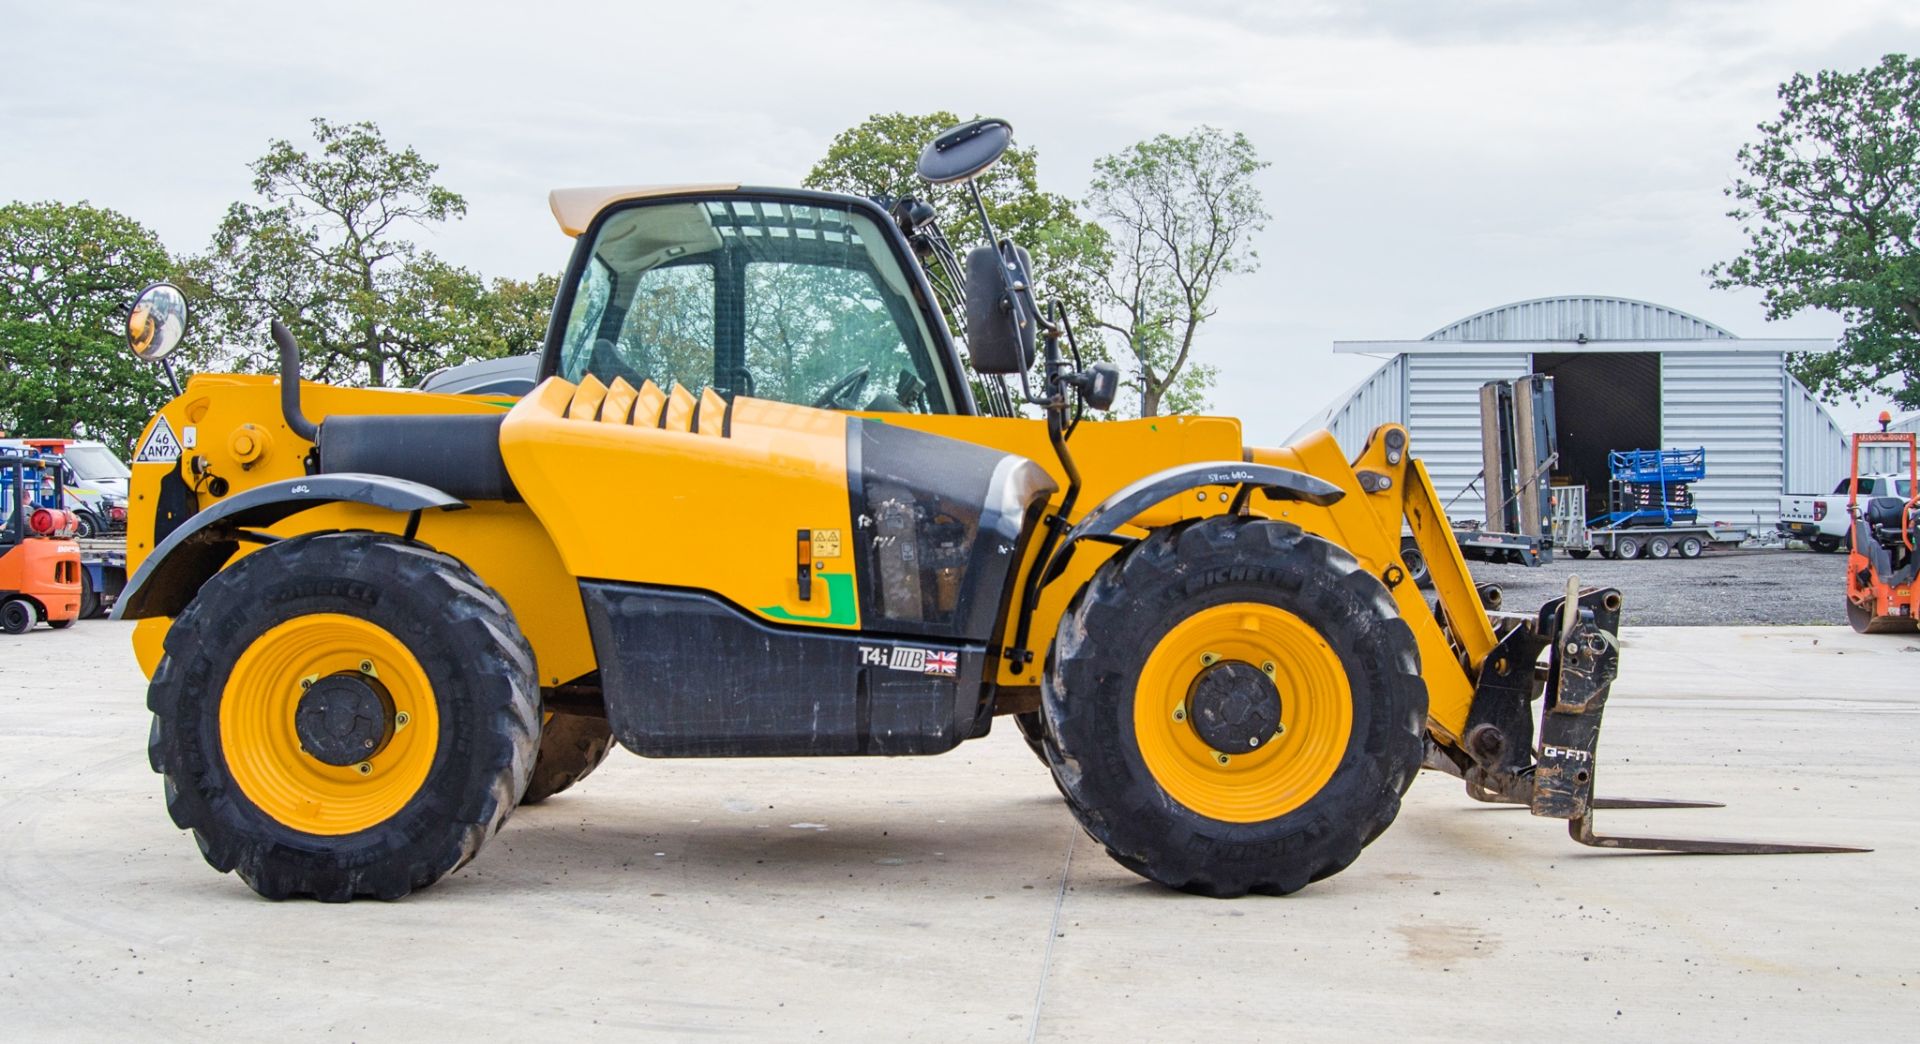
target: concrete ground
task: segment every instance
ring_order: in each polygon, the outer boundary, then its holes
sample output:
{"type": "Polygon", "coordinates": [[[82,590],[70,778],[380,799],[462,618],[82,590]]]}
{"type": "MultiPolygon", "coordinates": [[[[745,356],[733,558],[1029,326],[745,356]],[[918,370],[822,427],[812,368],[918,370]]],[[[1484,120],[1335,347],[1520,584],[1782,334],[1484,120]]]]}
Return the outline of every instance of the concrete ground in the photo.
{"type": "Polygon", "coordinates": [[[1631,630],[1602,751],[1601,789],[1618,794],[1720,798],[1727,809],[1602,814],[1602,829],[1861,843],[1873,854],[1718,858],[1602,852],[1573,846],[1558,823],[1468,801],[1448,778],[1422,776],[1397,823],[1346,872],[1287,899],[1206,900],[1169,892],[1129,875],[1086,839],[1012,729],[928,760],[654,763],[620,754],[576,791],[517,814],[470,868],[401,903],[270,903],[204,865],[190,838],[170,826],[144,752],[148,722],[124,624],[93,623],[0,640],[0,1030],[13,1040],[321,1036],[369,1040],[584,1036],[983,1040],[1485,1039],[1556,1032],[1614,1038],[1908,1038],[1920,1013],[1920,771],[1912,754],[1920,725],[1920,637],[1857,636],[1841,627],[1631,630]]]}

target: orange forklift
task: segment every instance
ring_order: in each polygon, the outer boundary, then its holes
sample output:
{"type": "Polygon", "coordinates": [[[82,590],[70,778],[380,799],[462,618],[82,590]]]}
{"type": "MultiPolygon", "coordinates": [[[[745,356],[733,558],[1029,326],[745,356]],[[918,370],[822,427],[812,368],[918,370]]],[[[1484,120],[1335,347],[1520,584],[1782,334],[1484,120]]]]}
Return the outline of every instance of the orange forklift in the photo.
{"type": "Polygon", "coordinates": [[[1884,411],[1880,415],[1881,431],[1853,434],[1848,509],[1852,523],[1847,582],[1847,616],[1852,627],[1860,633],[1910,633],[1920,627],[1920,554],[1916,554],[1916,540],[1920,538],[1920,461],[1915,433],[1887,431],[1891,416],[1884,411]],[[1860,456],[1863,446],[1905,446],[1908,476],[1904,483],[1895,483],[1893,489],[1901,495],[1870,497],[1862,505],[1859,493],[1860,456]]]}
{"type": "Polygon", "coordinates": [[[36,456],[0,452],[0,629],[9,634],[24,634],[42,620],[55,629],[67,628],[79,617],[82,597],[80,550],[73,537],[78,517],[62,508],[57,473],[51,502],[40,490],[49,465],[36,456]]]}

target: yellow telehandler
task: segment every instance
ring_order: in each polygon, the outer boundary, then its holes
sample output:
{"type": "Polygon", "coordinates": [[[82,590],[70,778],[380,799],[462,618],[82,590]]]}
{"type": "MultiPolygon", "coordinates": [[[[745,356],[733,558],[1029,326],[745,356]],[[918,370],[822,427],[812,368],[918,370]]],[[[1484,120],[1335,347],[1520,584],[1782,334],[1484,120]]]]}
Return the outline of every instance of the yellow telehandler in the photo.
{"type": "MultiPolygon", "coordinates": [[[[1568,820],[1582,843],[1695,851],[1817,851],[1795,846],[1598,837],[1593,830],[1594,748],[1617,661],[1618,591],[1573,589],[1529,615],[1485,608],[1405,428],[1383,425],[1351,463],[1324,431],[1282,448],[1246,447],[1236,420],[1203,416],[1094,421],[1117,394],[1117,368],[1077,365],[1069,327],[1037,300],[1026,252],[992,232],[961,261],[926,203],[733,185],[558,190],[551,209],[576,246],[557,299],[535,390],[518,400],[304,384],[297,340],[276,321],[279,376],[196,374],[147,426],[133,468],[129,584],[114,612],[131,621],[154,717],[150,748],[175,823],[193,831],[207,861],[269,897],[398,898],[464,865],[516,807],[572,786],[618,745],[648,757],[938,755],[1011,715],[1043,757],[1078,821],[1124,866],[1156,882],[1213,896],[1291,892],[1343,869],[1391,823],[1422,765],[1462,776],[1472,795],[1568,820]],[[1429,605],[1401,561],[1403,525],[1427,561],[1438,600],[1429,605]]],[[[922,178],[969,189],[1012,140],[1006,122],[982,119],[941,134],[920,156],[922,178]]],[[[163,361],[183,336],[186,299],[162,283],[143,292],[128,322],[141,357],[163,361]]]]}

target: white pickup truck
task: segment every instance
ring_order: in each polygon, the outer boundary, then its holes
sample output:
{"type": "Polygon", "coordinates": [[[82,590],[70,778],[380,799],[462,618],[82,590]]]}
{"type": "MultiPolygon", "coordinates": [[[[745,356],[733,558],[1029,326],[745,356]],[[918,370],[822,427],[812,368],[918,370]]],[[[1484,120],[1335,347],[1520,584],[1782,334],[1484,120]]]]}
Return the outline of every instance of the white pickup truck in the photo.
{"type": "MultiPolygon", "coordinates": [[[[1778,531],[1787,537],[1804,541],[1814,550],[1828,552],[1839,550],[1845,545],[1849,524],[1847,509],[1851,479],[1842,479],[1830,494],[1796,494],[1782,497],[1778,531]]],[[[1863,502],[1874,497],[1896,497],[1905,501],[1912,496],[1911,480],[1904,474],[1877,474],[1860,477],[1859,499],[1863,502]]]]}

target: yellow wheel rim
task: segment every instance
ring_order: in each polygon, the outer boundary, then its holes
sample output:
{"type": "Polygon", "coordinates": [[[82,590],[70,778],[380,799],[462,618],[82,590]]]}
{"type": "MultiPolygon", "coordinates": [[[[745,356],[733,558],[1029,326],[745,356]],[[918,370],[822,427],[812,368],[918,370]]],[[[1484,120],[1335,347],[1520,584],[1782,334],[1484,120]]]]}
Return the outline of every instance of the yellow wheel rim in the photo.
{"type": "Polygon", "coordinates": [[[1145,765],[1164,792],[1195,813],[1227,822],[1261,822],[1302,807],[1333,777],[1345,754],[1354,723],[1350,682],[1337,654],[1316,629],[1292,613],[1262,603],[1232,603],[1203,610],[1177,624],[1151,651],[1139,677],[1134,700],[1134,732],[1145,765]],[[1279,729],[1250,752],[1225,754],[1207,745],[1188,713],[1188,701],[1202,675],[1218,664],[1246,663],[1268,675],[1280,697],[1279,729]]]}
{"type": "Polygon", "coordinates": [[[221,746],[230,775],[252,804],[284,826],[315,835],[343,835],[371,828],[396,815],[419,791],[432,767],[439,733],[438,710],[428,677],[407,647],[384,628],[352,616],[314,613],[281,623],[258,637],[236,661],[222,694],[219,715],[221,746]],[[379,690],[389,710],[382,733],[364,759],[348,765],[333,765],[304,750],[296,720],[306,686],[334,676],[350,677],[379,690]]]}

